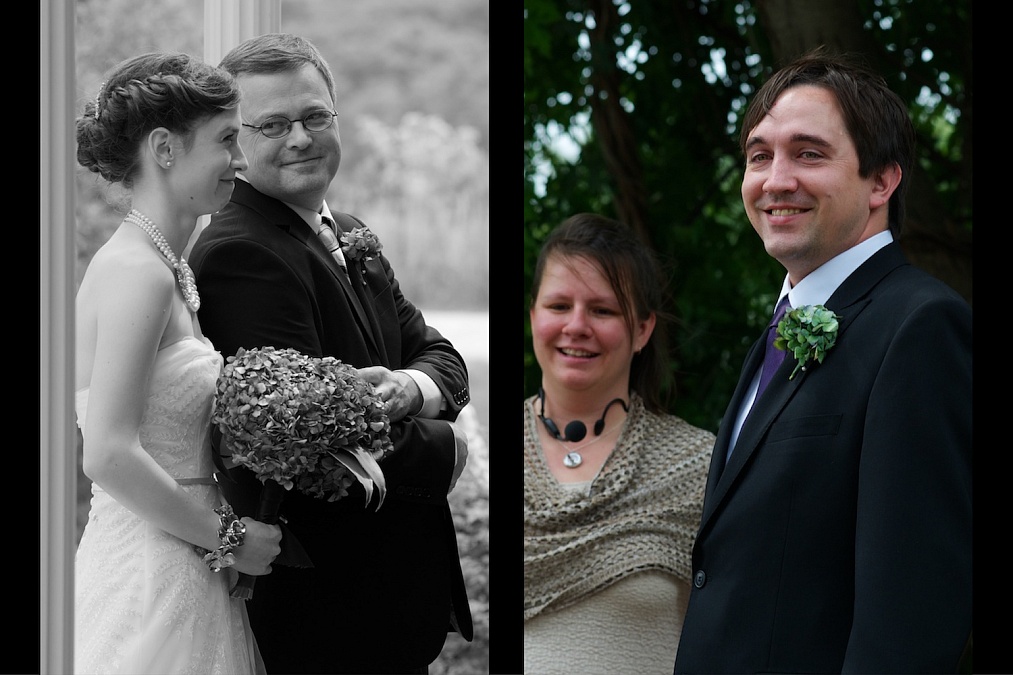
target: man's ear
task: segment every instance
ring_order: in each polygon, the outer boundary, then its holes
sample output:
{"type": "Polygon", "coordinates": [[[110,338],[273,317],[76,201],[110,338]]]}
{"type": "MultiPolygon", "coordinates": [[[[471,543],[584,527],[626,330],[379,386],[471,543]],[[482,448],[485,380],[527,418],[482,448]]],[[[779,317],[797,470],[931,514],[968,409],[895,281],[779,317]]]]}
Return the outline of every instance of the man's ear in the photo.
{"type": "Polygon", "coordinates": [[[870,210],[875,210],[889,203],[890,198],[900,184],[902,174],[902,170],[897,162],[895,162],[890,165],[881,169],[874,174],[873,179],[873,190],[870,196],[870,210]]]}

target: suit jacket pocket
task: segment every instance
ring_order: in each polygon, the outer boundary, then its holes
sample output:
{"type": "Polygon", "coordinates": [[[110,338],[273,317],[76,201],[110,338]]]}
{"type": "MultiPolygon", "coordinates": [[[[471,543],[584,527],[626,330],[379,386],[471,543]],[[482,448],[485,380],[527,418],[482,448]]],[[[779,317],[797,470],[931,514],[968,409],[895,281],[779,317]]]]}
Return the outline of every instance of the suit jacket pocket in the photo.
{"type": "Polygon", "coordinates": [[[779,420],[773,424],[768,434],[767,443],[775,443],[799,438],[836,435],[839,431],[842,418],[842,414],[830,414],[826,415],[817,415],[779,420]]]}

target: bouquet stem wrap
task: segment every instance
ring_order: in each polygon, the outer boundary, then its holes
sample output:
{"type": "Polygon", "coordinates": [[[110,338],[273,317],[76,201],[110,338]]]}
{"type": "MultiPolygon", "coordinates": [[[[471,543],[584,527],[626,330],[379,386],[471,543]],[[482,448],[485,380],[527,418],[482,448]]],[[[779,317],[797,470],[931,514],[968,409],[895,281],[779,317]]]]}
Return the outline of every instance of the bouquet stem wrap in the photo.
{"type": "MultiPolygon", "coordinates": [[[[280,509],[286,493],[285,489],[278,483],[272,479],[268,479],[262,487],[255,516],[256,520],[269,524],[277,524],[279,520],[280,509]]],[[[230,592],[231,597],[247,600],[252,598],[256,577],[251,575],[240,573],[237,584],[230,592]]]]}
{"type": "MultiPolygon", "coordinates": [[[[366,506],[376,490],[380,509],[387,489],[378,461],[394,450],[384,404],[371,385],[358,376],[356,369],[331,357],[311,357],[290,349],[264,348],[241,350],[229,357],[218,382],[212,421],[217,424],[234,463],[250,470],[262,484],[255,519],[270,524],[277,524],[286,492],[294,489],[307,496],[334,501],[348,495],[348,488],[357,482],[364,488],[366,506]]],[[[231,595],[249,600],[253,592],[254,578],[243,574],[231,595]]],[[[274,563],[305,566],[282,554],[274,563]]],[[[295,541],[298,551],[295,559],[309,559],[295,541]]],[[[286,537],[283,532],[283,552],[286,537]]]]}

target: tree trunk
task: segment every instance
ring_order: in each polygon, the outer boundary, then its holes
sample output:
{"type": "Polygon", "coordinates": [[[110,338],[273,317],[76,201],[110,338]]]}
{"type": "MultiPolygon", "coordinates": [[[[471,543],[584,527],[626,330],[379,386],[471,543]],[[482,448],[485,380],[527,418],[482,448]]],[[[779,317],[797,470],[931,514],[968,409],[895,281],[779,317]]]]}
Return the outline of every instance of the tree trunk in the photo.
{"type": "Polygon", "coordinates": [[[636,138],[627,112],[621,105],[619,87],[620,78],[615,61],[612,37],[615,27],[620,21],[615,4],[610,0],[594,0],[588,4],[595,17],[594,28],[589,32],[590,46],[593,61],[591,80],[594,92],[588,97],[592,112],[591,122],[608,171],[615,181],[614,198],[617,218],[635,230],[646,243],[652,241],[647,223],[647,204],[642,165],[637,147],[636,138]]]}

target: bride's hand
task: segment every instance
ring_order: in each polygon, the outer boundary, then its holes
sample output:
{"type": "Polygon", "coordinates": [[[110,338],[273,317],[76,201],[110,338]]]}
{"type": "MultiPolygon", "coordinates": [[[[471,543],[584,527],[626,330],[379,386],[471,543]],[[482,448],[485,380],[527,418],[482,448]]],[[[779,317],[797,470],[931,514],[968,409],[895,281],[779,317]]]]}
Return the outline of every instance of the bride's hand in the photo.
{"type": "Polygon", "coordinates": [[[236,561],[234,567],[236,571],[255,576],[265,575],[271,573],[271,564],[280,552],[281,530],[277,525],[269,525],[245,516],[242,520],[246,527],[246,531],[243,545],[234,550],[236,561]]]}

